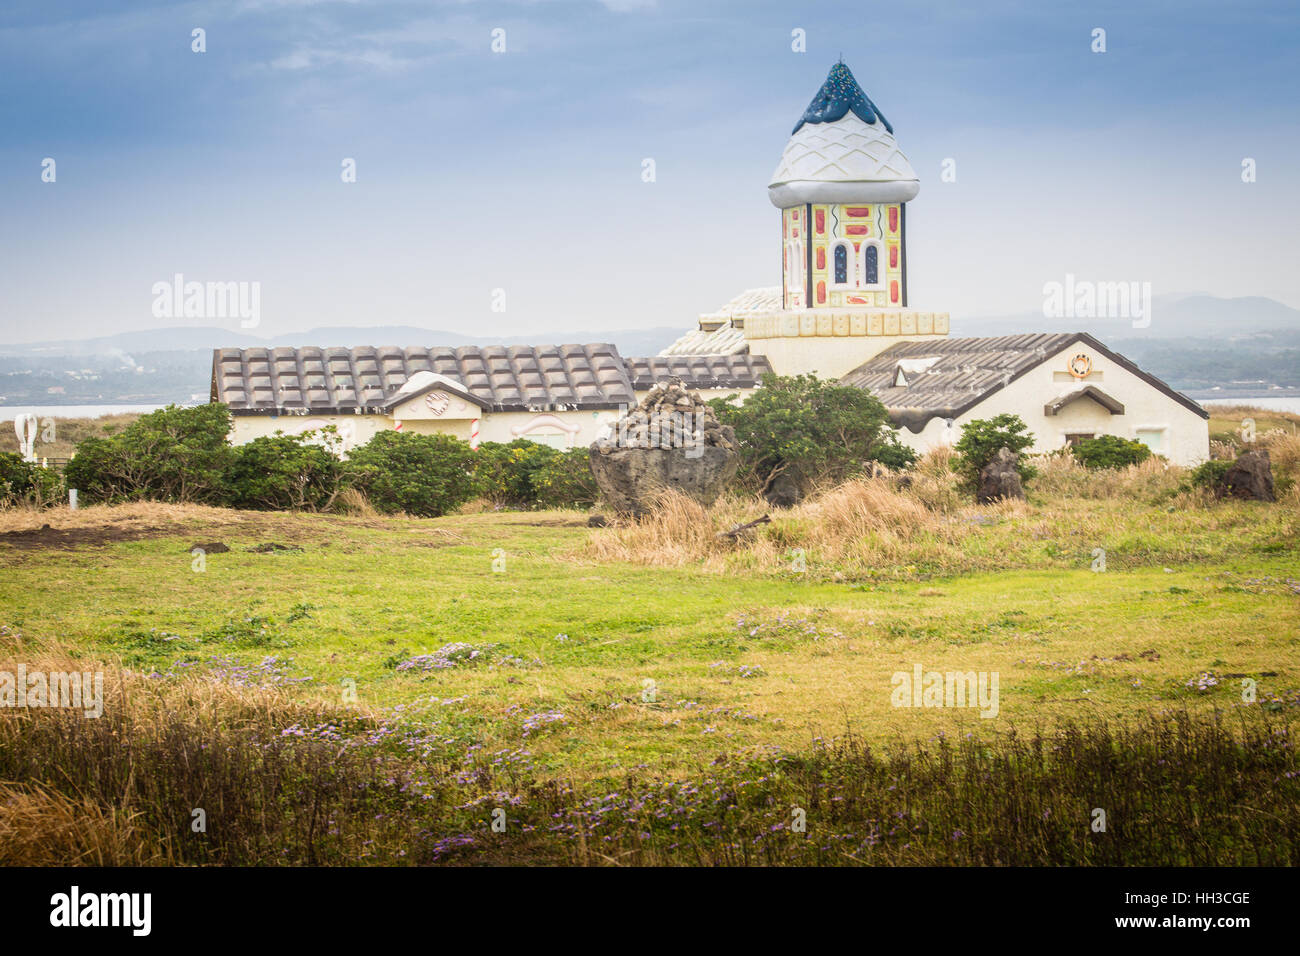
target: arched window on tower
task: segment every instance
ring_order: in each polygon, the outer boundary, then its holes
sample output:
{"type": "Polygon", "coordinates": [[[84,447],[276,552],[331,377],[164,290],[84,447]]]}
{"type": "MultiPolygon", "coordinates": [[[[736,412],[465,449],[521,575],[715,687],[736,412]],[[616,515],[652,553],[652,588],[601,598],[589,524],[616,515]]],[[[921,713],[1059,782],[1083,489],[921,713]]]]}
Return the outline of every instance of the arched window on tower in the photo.
{"type": "Polygon", "coordinates": [[[884,248],[882,243],[877,240],[865,240],[861,247],[861,273],[862,277],[861,288],[880,290],[884,289],[884,248]]]}
{"type": "Polygon", "coordinates": [[[852,245],[850,241],[845,239],[833,240],[832,247],[831,276],[831,286],[838,289],[851,288],[857,286],[852,253],[852,245]]]}
{"type": "Polygon", "coordinates": [[[788,271],[790,291],[796,301],[801,302],[804,289],[806,275],[805,266],[805,247],[802,239],[792,239],[787,242],[788,271]]]}

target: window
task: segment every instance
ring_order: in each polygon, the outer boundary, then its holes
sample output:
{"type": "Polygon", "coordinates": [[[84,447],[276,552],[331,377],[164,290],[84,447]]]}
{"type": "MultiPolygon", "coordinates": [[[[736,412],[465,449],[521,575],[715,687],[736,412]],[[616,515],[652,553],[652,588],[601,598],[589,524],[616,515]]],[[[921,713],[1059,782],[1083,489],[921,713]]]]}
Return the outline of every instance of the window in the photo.
{"type": "Polygon", "coordinates": [[[1162,428],[1137,428],[1135,435],[1136,440],[1144,444],[1154,453],[1161,453],[1164,449],[1164,440],[1165,430],[1162,428]]]}
{"type": "Polygon", "coordinates": [[[1066,444],[1070,446],[1076,445],[1085,440],[1090,440],[1095,437],[1094,433],[1067,433],[1065,437],[1066,444]]]}
{"type": "Polygon", "coordinates": [[[880,290],[884,288],[883,271],[882,267],[883,245],[877,240],[865,240],[861,247],[861,270],[862,280],[859,288],[880,290]]]}
{"type": "Polygon", "coordinates": [[[831,288],[836,289],[856,288],[856,281],[852,261],[853,251],[851,242],[845,238],[832,241],[832,257],[831,288]]]}
{"type": "Polygon", "coordinates": [[[804,247],[803,241],[795,239],[788,243],[789,270],[788,268],[790,286],[795,290],[801,290],[804,284],[805,276],[804,247]]]}

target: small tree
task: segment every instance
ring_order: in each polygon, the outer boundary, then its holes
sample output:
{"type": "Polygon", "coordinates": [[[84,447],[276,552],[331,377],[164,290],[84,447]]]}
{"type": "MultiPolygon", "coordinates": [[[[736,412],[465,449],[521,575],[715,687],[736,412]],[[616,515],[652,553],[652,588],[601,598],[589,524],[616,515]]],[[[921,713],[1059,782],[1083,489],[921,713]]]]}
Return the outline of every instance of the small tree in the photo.
{"type": "Polygon", "coordinates": [[[32,462],[26,461],[17,453],[0,453],[0,505],[30,504],[39,507],[54,503],[62,496],[62,482],[58,473],[52,469],[42,468],[32,462]]]}
{"type": "Polygon", "coordinates": [[[473,460],[478,495],[500,504],[520,508],[532,508],[539,504],[539,490],[537,480],[539,473],[564,455],[559,450],[525,439],[517,439],[507,444],[486,441],[480,445],[473,460]]]}
{"type": "Polygon", "coordinates": [[[587,508],[596,503],[599,492],[590,468],[590,453],[588,447],[580,447],[552,457],[533,473],[532,480],[538,506],[548,508],[587,508]]]}
{"type": "Polygon", "coordinates": [[[1090,469],[1119,468],[1140,463],[1151,457],[1151,449],[1140,441],[1126,439],[1113,435],[1102,435],[1095,438],[1081,440],[1070,448],[1075,458],[1090,469]]]}
{"type": "Polygon", "coordinates": [[[230,504],[234,507],[265,510],[296,510],[325,511],[331,508],[344,485],[344,465],[328,448],[314,442],[318,436],[328,439],[337,431],[333,425],[318,431],[310,431],[297,435],[276,434],[257,438],[235,449],[232,463],[226,477],[230,504]]]}
{"type": "Polygon", "coordinates": [[[222,504],[225,498],[224,477],[234,455],[227,438],[232,422],[226,405],[215,403],[187,408],[169,406],[141,416],[117,434],[107,438],[87,438],[78,444],[75,455],[64,471],[68,487],[77,489],[89,501],[152,500],[222,504]]]}
{"type": "Polygon", "coordinates": [[[472,498],[477,490],[473,474],[474,452],[466,442],[448,435],[424,435],[385,430],[374,436],[367,444],[350,452],[344,471],[348,480],[362,491],[377,510],[387,513],[403,512],[417,516],[435,517],[445,514],[472,498]]]}
{"type": "MultiPolygon", "coordinates": [[[[972,492],[978,487],[980,471],[995,457],[1003,446],[1018,455],[1033,445],[1035,440],[1026,423],[1016,414],[1003,413],[987,420],[974,420],[962,426],[962,435],[954,447],[959,457],[955,466],[965,490],[972,492]]],[[[1021,459],[1016,464],[1023,484],[1036,475],[1036,470],[1021,459]]]]}
{"type": "Polygon", "coordinates": [[[784,473],[803,483],[811,481],[842,481],[861,470],[864,463],[883,455],[899,461],[896,439],[891,443],[887,412],[878,399],[864,389],[841,385],[809,375],[779,376],[769,373],[763,377],[761,386],[740,406],[732,405],[729,399],[714,399],[710,403],[721,422],[734,428],[741,457],[742,481],[764,492],[784,473]]]}

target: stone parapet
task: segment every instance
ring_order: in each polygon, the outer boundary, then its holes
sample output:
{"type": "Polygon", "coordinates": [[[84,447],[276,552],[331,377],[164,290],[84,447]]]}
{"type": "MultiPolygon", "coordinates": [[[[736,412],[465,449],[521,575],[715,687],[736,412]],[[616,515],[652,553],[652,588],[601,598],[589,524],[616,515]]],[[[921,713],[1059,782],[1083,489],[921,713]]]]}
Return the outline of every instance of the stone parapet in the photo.
{"type": "Polygon", "coordinates": [[[912,310],[886,310],[872,309],[818,308],[779,311],[746,316],[744,332],[746,339],[793,338],[804,337],[848,337],[922,335],[947,335],[949,331],[949,314],[945,312],[928,312],[912,310]]]}

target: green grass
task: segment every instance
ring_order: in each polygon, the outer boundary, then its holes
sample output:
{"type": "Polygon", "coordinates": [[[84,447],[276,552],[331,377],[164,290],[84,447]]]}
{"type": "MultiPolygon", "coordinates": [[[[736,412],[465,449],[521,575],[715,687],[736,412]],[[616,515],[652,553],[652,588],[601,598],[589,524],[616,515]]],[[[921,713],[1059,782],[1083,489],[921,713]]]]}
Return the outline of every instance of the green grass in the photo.
{"type": "MultiPolygon", "coordinates": [[[[1043,725],[1096,717],[1123,719],[1173,703],[1196,710],[1236,705],[1242,678],[1254,678],[1262,697],[1295,695],[1300,683],[1300,571],[1291,515],[1238,503],[1170,516],[1155,508],[1109,542],[1106,573],[1089,571],[1091,542],[1068,538],[1071,518],[1106,525],[1114,503],[1073,503],[1065,510],[1039,506],[972,533],[961,545],[972,562],[991,569],[944,578],[915,565],[880,566],[876,578],[813,566],[808,573],[727,573],[694,564],[674,568],[592,562],[582,556],[590,532],[573,513],[497,513],[424,520],[359,520],[303,515],[275,516],[275,531],[223,530],[196,508],[170,519],[162,505],[153,536],[67,551],[18,550],[0,544],[0,620],[31,640],[148,673],[229,658],[248,664],[275,656],[290,677],[311,678],[292,693],[338,704],[351,680],[362,710],[414,707],[451,738],[492,747],[528,746],[545,772],[560,778],[614,779],[632,764],[668,774],[683,774],[737,749],[762,745],[796,748],[851,730],[870,743],[1043,725]],[[918,663],[928,670],[989,671],[1000,675],[1000,714],[987,721],[972,710],[891,707],[891,676],[918,663]],[[485,648],[487,659],[426,672],[399,671],[395,664],[457,641],[485,648]],[[232,547],[195,573],[188,545],[216,537],[232,547]],[[252,554],[242,550],[269,538],[299,544],[303,552],[252,554]],[[1239,674],[1202,693],[1185,685],[1200,673],[1239,674]],[[528,715],[561,712],[563,719],[525,735],[528,715]],[[818,634],[773,625],[781,617],[809,620],[818,634]],[[494,549],[505,550],[505,572],[493,571],[494,549]]],[[[114,509],[83,511],[81,521],[100,513],[111,526],[114,509]]]]}

